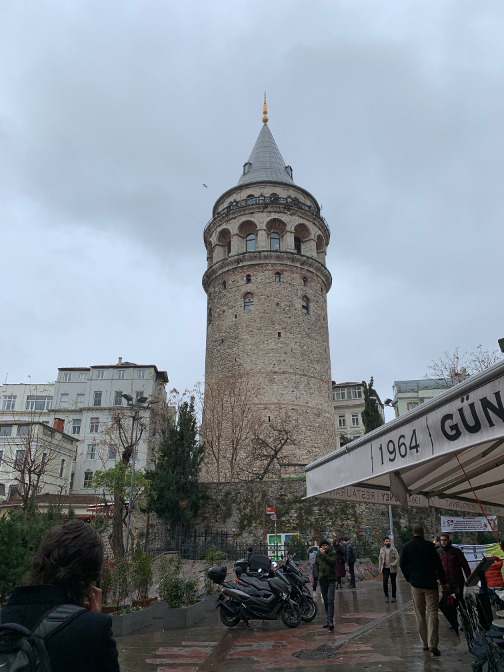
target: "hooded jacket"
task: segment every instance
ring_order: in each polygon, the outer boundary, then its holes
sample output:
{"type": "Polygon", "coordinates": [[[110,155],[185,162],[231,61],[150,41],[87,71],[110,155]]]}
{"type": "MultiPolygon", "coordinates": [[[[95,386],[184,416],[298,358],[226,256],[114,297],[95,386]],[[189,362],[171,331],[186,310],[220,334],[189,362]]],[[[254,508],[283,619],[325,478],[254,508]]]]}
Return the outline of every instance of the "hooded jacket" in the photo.
{"type": "Polygon", "coordinates": [[[461,585],[465,582],[465,578],[469,577],[471,571],[468,563],[463,553],[460,549],[453,546],[450,542],[446,547],[440,546],[438,547],[437,551],[441,558],[447,581],[448,584],[457,584],[461,585]]]}
{"type": "Polygon", "coordinates": [[[336,561],[337,557],[335,551],[330,548],[324,553],[318,552],[315,559],[315,577],[320,581],[335,581],[336,577],[336,561]]]}

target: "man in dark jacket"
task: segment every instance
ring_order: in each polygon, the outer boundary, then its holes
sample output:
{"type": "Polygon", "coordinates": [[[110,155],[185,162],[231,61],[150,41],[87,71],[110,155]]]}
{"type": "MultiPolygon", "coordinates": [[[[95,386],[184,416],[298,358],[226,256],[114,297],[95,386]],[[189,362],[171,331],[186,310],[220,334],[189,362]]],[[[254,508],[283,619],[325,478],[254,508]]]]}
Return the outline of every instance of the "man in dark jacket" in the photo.
{"type": "Polygon", "coordinates": [[[320,586],[327,618],[326,622],[323,627],[331,630],[335,629],[333,621],[334,615],[335,584],[336,580],[336,552],[330,548],[329,540],[323,538],[320,543],[320,549],[317,553],[315,560],[315,576],[318,580],[320,586]]]}
{"type": "Polygon", "coordinates": [[[460,549],[453,546],[447,533],[440,534],[440,545],[437,550],[441,558],[446,577],[446,581],[450,589],[450,593],[455,593],[458,598],[463,598],[463,588],[465,580],[471,573],[470,567],[463,553],[460,549]]]}
{"type": "Polygon", "coordinates": [[[350,577],[349,588],[356,588],[355,581],[355,576],[354,567],[356,560],[356,555],[352,545],[347,536],[344,539],[346,546],[346,555],[350,577]]]}
{"type": "Polygon", "coordinates": [[[424,528],[420,525],[414,525],[413,530],[413,538],[403,546],[400,562],[401,569],[406,580],[410,583],[418,628],[424,651],[428,650],[436,656],[441,655],[438,648],[439,638],[439,623],[438,616],[439,602],[438,579],[443,586],[443,590],[448,590],[446,578],[441,560],[433,543],[424,539],[424,528]],[[426,621],[426,610],[428,615],[428,621],[426,621]]]}

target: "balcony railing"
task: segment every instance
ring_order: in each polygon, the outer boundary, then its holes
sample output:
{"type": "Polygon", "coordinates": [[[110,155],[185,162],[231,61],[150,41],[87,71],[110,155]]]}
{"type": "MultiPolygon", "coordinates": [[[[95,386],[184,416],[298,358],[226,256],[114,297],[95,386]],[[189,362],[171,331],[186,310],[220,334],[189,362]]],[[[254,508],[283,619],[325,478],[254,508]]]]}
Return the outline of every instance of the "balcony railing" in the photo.
{"type": "Polygon", "coordinates": [[[259,196],[261,197],[251,197],[229,203],[226,207],[216,212],[206,225],[204,230],[204,234],[212,224],[219,219],[238,209],[254,206],[262,206],[274,211],[280,211],[292,209],[298,209],[309,213],[323,223],[329,234],[331,230],[324,217],[321,216],[319,209],[291,197],[259,196]]]}

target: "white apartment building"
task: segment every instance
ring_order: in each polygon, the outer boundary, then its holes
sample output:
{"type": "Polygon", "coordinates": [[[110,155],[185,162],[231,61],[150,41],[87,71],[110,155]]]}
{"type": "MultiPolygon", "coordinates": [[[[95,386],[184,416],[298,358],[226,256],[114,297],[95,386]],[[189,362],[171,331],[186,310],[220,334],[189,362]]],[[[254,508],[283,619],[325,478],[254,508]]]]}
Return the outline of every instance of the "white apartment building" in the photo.
{"type": "Polygon", "coordinates": [[[428,400],[438,395],[447,389],[449,385],[444,379],[421,379],[419,380],[411,380],[395,381],[393,385],[394,396],[393,405],[396,417],[403,415],[428,400]]]}
{"type": "MultiPolygon", "coordinates": [[[[167,371],[159,371],[155,365],[139,365],[129,362],[123,362],[120,357],[117,364],[85,367],[60,367],[55,384],[44,385],[23,384],[17,385],[11,384],[0,386],[0,420],[21,419],[36,413],[36,420],[52,427],[56,420],[62,420],[65,433],[78,440],[76,455],[71,470],[69,484],[69,494],[89,494],[88,486],[95,471],[111,468],[117,460],[119,448],[110,440],[107,430],[110,426],[111,416],[118,408],[128,406],[122,394],[128,394],[135,400],[144,397],[162,402],[166,401],[165,385],[168,381],[167,371]]],[[[152,463],[151,431],[146,431],[139,442],[135,460],[137,469],[149,468],[152,463]]],[[[150,419],[151,410],[143,410],[143,417],[150,419]]]]}
{"type": "MultiPolygon", "coordinates": [[[[341,441],[342,437],[353,440],[361,436],[366,432],[362,420],[362,413],[365,407],[363,388],[362,383],[353,382],[335,383],[333,380],[332,387],[333,405],[334,409],[337,439],[337,448],[341,447],[341,441]]],[[[382,417],[384,417],[383,405],[377,394],[377,402],[382,417]]]]}

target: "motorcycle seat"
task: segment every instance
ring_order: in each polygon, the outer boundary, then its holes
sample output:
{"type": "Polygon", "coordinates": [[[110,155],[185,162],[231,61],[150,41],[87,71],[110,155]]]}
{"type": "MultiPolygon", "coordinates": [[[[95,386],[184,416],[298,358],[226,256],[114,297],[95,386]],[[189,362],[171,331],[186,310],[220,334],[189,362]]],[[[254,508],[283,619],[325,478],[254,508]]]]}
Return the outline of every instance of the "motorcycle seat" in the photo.
{"type": "Polygon", "coordinates": [[[269,594],[271,591],[269,584],[267,580],[262,580],[254,577],[244,576],[242,575],[240,579],[242,582],[252,586],[260,591],[267,591],[269,594]]]}

